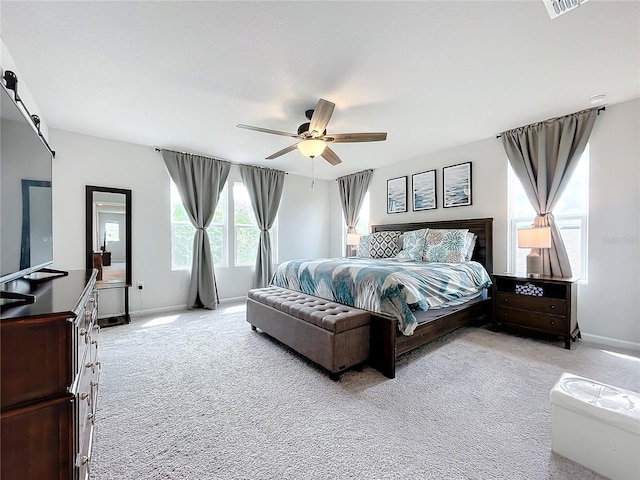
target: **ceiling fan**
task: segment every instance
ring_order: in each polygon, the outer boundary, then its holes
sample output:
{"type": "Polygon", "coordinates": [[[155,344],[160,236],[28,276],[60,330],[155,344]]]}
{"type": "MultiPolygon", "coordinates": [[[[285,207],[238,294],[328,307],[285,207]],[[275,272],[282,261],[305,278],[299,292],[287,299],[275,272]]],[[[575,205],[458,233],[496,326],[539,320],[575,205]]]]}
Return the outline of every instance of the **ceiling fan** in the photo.
{"type": "Polygon", "coordinates": [[[385,141],[387,134],[383,132],[375,133],[355,133],[327,134],[326,129],[336,104],[320,98],[314,110],[306,110],[305,115],[309,121],[300,125],[296,134],[242,124],[238,124],[236,127],[267,133],[300,139],[300,141],[269,156],[265,159],[273,159],[297,149],[304,155],[311,158],[320,155],[332,165],[336,165],[342,162],[338,155],[326,144],[331,143],[343,143],[385,141]]]}

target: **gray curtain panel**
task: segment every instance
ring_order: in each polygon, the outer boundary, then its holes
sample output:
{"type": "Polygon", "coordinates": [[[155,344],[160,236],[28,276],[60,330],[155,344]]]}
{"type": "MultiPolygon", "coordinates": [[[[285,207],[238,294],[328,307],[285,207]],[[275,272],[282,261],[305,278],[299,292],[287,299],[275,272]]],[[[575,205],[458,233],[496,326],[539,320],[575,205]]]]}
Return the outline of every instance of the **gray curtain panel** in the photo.
{"type": "Polygon", "coordinates": [[[568,256],[561,235],[555,223],[552,212],[574,171],[578,161],[587,144],[596,119],[598,108],[594,108],[561,117],[503,132],[501,137],[505,151],[512,166],[537,214],[533,225],[537,227],[551,227],[551,249],[543,249],[541,253],[543,268],[543,274],[561,277],[571,277],[572,273],[568,256]]]}
{"type": "Polygon", "coordinates": [[[241,177],[247,190],[260,232],[254,279],[254,288],[260,288],[268,286],[274,271],[272,261],[272,250],[270,234],[270,230],[275,220],[279,207],[284,185],[285,173],[281,171],[245,165],[239,165],[241,177]]]}
{"type": "Polygon", "coordinates": [[[220,193],[224,187],[231,167],[231,163],[206,157],[166,150],[162,150],[162,155],[170,175],[177,187],[182,199],[186,211],[192,224],[196,229],[193,241],[193,254],[190,284],[187,303],[189,308],[199,308],[216,309],[219,301],[212,256],[210,246],[209,239],[206,229],[211,222],[218,202],[220,193]]]}
{"type": "Polygon", "coordinates": [[[373,170],[367,170],[337,178],[342,207],[347,227],[347,233],[356,233],[355,226],[359,219],[360,210],[370,182],[373,170]]]}

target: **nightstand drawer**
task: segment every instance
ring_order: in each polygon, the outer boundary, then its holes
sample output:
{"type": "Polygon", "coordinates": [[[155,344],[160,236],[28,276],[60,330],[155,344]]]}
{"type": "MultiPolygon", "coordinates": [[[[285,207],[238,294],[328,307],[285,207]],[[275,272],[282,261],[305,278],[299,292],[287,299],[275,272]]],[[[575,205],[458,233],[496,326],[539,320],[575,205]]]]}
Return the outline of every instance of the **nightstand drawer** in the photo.
{"type": "Polygon", "coordinates": [[[564,333],[566,329],[564,317],[517,309],[504,307],[499,305],[496,310],[495,322],[517,325],[542,331],[551,332],[564,333]]]}
{"type": "Polygon", "coordinates": [[[514,294],[498,292],[496,296],[497,307],[502,307],[507,306],[513,308],[528,310],[533,310],[540,313],[547,313],[557,315],[564,315],[566,312],[566,301],[561,299],[542,297],[514,294]]]}

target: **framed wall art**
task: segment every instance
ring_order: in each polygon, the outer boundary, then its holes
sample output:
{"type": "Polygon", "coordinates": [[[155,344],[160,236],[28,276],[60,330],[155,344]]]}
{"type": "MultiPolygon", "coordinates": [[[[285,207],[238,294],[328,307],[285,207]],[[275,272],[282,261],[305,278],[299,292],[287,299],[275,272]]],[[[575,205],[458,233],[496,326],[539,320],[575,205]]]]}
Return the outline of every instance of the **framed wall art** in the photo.
{"type": "Polygon", "coordinates": [[[468,206],[472,204],[472,162],[468,162],[446,167],[443,168],[443,207],[449,207],[468,206]]]}
{"type": "Polygon", "coordinates": [[[413,210],[417,211],[433,209],[437,208],[436,191],[436,169],[411,175],[412,177],[413,210]]]}
{"type": "Polygon", "coordinates": [[[407,176],[404,176],[387,180],[387,213],[399,213],[407,211],[407,176]]]}

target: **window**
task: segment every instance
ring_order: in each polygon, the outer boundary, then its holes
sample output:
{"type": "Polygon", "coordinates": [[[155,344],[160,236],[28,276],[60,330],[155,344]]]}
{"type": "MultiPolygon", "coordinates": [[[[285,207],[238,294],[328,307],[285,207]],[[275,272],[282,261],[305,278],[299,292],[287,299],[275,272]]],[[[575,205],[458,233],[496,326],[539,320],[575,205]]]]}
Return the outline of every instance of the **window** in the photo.
{"type": "Polygon", "coordinates": [[[259,230],[246,187],[241,182],[235,182],[233,188],[234,217],[235,233],[235,265],[254,265],[256,261],[260,230],[259,230]]]}
{"type": "Polygon", "coordinates": [[[120,242],[120,227],[119,223],[107,221],[105,222],[105,226],[106,240],[109,242],[120,242]]]}
{"type": "MultiPolygon", "coordinates": [[[[172,265],[172,269],[190,268],[192,263],[192,247],[195,230],[188,217],[175,183],[171,182],[171,207],[172,265]]],[[[215,213],[211,223],[207,229],[214,263],[217,266],[226,266],[227,262],[226,246],[227,230],[226,218],[227,204],[227,185],[221,193],[215,213]]]]}
{"type": "Polygon", "coordinates": [[[369,233],[369,224],[370,204],[369,200],[370,198],[368,190],[363,200],[359,214],[358,222],[355,227],[357,233],[361,235],[365,235],[369,233]]]}
{"type": "MultiPolygon", "coordinates": [[[[559,229],[569,257],[573,275],[581,278],[581,282],[587,282],[588,195],[589,173],[589,146],[587,146],[570,181],[553,211],[554,218],[559,229]]],[[[531,250],[517,248],[517,229],[530,227],[536,214],[528,199],[520,183],[509,163],[508,183],[510,236],[509,240],[510,250],[509,267],[510,271],[520,272],[526,271],[526,257],[531,250]]]]}
{"type": "MultiPolygon", "coordinates": [[[[234,266],[255,266],[260,231],[258,227],[246,188],[241,182],[234,182],[232,188],[228,187],[231,181],[228,181],[221,193],[213,219],[207,230],[215,267],[229,267],[230,255],[234,266]],[[234,225],[230,233],[228,225],[234,225]],[[227,253],[231,251],[235,252],[232,256],[227,253]]],[[[172,235],[172,269],[190,269],[192,260],[192,248],[194,229],[189,219],[176,186],[171,181],[172,235]]],[[[276,262],[277,244],[277,217],[271,231],[273,261],[276,262]]]]}

